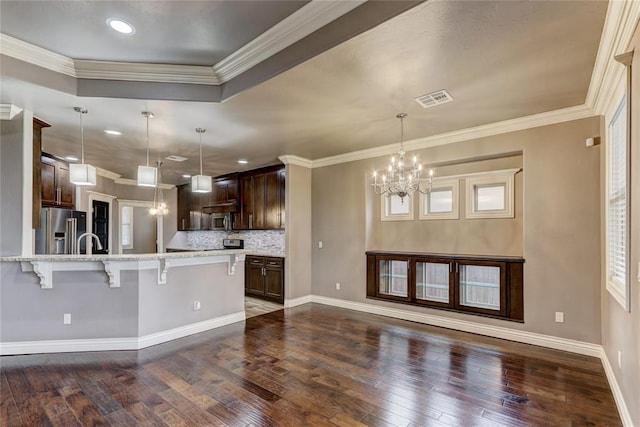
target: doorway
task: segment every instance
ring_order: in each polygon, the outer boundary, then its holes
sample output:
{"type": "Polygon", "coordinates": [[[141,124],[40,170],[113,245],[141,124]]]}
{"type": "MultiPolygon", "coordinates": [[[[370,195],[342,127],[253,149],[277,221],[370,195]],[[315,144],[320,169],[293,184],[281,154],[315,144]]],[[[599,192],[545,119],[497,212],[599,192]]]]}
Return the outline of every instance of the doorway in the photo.
{"type": "Polygon", "coordinates": [[[96,254],[109,254],[109,210],[110,204],[107,202],[96,200],[92,200],[92,231],[98,238],[102,246],[101,250],[97,249],[94,240],[90,239],[92,247],[91,253],[96,254]]]}

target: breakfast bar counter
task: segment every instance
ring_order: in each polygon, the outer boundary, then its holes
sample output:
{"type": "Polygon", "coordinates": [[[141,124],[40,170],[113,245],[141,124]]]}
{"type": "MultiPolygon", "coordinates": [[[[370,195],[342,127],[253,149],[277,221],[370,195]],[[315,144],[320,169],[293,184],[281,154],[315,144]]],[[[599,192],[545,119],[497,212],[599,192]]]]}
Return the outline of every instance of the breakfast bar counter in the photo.
{"type": "Polygon", "coordinates": [[[36,255],[28,257],[0,257],[0,355],[78,351],[119,350],[139,349],[228,324],[244,320],[244,260],[248,250],[221,250],[209,252],[181,252],[175,253],[116,255],[36,255]]]}

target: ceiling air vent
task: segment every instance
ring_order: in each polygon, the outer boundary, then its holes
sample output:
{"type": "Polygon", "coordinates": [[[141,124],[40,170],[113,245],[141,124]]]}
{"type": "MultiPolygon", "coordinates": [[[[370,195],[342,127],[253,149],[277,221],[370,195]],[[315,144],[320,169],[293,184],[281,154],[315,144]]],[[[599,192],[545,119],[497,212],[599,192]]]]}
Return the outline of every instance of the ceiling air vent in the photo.
{"type": "Polygon", "coordinates": [[[427,108],[452,101],[454,100],[447,91],[443,89],[432,93],[420,96],[414,99],[424,108],[427,108]]]}
{"type": "Polygon", "coordinates": [[[176,155],[171,155],[166,157],[167,160],[171,160],[177,162],[182,162],[188,159],[185,157],[180,156],[176,155]]]}

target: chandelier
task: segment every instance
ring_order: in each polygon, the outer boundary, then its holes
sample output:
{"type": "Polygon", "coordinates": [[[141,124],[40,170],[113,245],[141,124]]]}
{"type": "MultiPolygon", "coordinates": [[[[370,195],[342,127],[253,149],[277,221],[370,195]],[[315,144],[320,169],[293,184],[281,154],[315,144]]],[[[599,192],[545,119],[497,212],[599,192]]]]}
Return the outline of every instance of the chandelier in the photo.
{"type": "Polygon", "coordinates": [[[161,185],[161,177],[160,168],[163,163],[157,160],[156,164],[156,168],[157,184],[154,190],[154,196],[153,207],[149,209],[149,214],[157,216],[162,216],[168,214],[168,210],[167,205],[164,201],[163,196],[161,185]]]}
{"type": "Polygon", "coordinates": [[[418,161],[417,157],[413,156],[411,167],[405,163],[404,136],[404,129],[403,122],[407,115],[406,113],[400,113],[395,116],[400,120],[401,133],[400,150],[398,153],[398,158],[392,156],[391,161],[386,171],[380,174],[381,182],[378,179],[378,172],[374,170],[372,186],[376,195],[384,195],[388,197],[395,195],[400,197],[402,204],[405,196],[410,196],[416,191],[423,194],[427,194],[431,191],[433,178],[433,169],[429,170],[428,184],[426,189],[421,187],[421,175],[423,167],[418,161]]]}

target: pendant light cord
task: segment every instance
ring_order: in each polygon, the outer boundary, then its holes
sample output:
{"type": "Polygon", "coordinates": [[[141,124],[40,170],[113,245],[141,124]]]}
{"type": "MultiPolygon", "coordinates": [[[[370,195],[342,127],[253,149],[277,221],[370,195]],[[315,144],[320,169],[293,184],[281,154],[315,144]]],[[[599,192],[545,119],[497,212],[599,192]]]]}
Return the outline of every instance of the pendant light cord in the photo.
{"type": "Polygon", "coordinates": [[[200,175],[203,175],[203,170],[202,153],[202,133],[199,133],[200,139],[200,175]]]}
{"type": "Polygon", "coordinates": [[[81,110],[80,113],[80,118],[81,138],[81,163],[84,164],[84,139],[83,120],[83,115],[85,110],[81,110]]]}
{"type": "Polygon", "coordinates": [[[149,116],[147,113],[146,120],[146,128],[147,146],[147,154],[146,166],[149,167],[149,116]]]}

